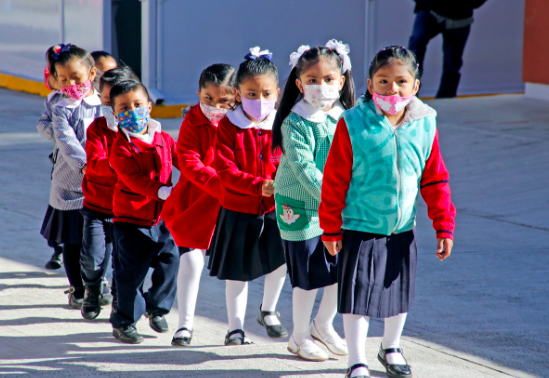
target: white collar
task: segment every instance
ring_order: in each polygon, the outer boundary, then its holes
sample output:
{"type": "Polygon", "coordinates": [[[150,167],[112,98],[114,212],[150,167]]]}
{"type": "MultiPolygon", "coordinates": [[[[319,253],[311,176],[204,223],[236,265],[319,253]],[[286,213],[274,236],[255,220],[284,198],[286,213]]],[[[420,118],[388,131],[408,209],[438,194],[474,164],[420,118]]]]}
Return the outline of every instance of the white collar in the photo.
{"type": "Polygon", "coordinates": [[[273,125],[277,110],[274,110],[266,117],[264,121],[258,124],[252,122],[244,113],[242,106],[238,106],[238,107],[228,112],[227,113],[227,118],[236,126],[242,129],[255,128],[267,130],[271,130],[273,125]]]}
{"type": "Polygon", "coordinates": [[[93,89],[93,93],[92,95],[79,100],[75,100],[67,97],[62,100],[55,105],[56,106],[71,108],[74,108],[80,105],[82,101],[86,102],[88,105],[95,106],[99,106],[101,105],[101,101],[99,95],[95,89],[93,89]]]}
{"type": "Polygon", "coordinates": [[[47,100],[50,101],[56,96],[61,95],[62,95],[62,93],[56,90],[54,91],[52,91],[49,95],[48,93],[47,100]]]}
{"type": "Polygon", "coordinates": [[[138,139],[150,145],[154,139],[154,132],[161,133],[161,123],[151,118],[148,124],[148,130],[146,134],[138,134],[130,132],[122,128],[121,129],[127,139],[131,142],[131,137],[138,139]]]}
{"type": "Polygon", "coordinates": [[[326,112],[322,110],[316,108],[303,99],[302,99],[293,106],[291,111],[302,117],[307,120],[316,123],[320,123],[325,122],[328,116],[332,118],[337,121],[340,117],[344,110],[339,100],[336,101],[330,110],[326,112]]]}

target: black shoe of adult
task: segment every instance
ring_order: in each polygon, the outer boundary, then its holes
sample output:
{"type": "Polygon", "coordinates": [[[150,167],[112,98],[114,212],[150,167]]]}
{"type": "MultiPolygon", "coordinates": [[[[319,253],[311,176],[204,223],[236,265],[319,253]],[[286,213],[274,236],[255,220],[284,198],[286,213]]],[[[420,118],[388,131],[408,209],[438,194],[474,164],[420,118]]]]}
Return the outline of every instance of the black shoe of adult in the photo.
{"type": "Polygon", "coordinates": [[[191,335],[189,336],[173,336],[171,344],[172,346],[185,347],[190,345],[192,340],[193,332],[193,331],[185,327],[182,327],[176,331],[176,334],[181,331],[187,331],[191,335]]]}
{"type": "Polygon", "coordinates": [[[277,311],[262,311],[261,306],[257,318],[257,322],[261,325],[265,327],[267,334],[270,338],[284,338],[288,336],[288,332],[285,326],[281,324],[275,325],[268,325],[265,321],[265,316],[274,315],[279,319],[280,315],[277,311]]]}
{"type": "Polygon", "coordinates": [[[49,261],[45,264],[45,268],[49,270],[56,270],[61,268],[63,263],[62,258],[62,253],[54,252],[51,257],[49,261]]]}
{"type": "Polygon", "coordinates": [[[225,346],[238,345],[248,345],[253,344],[253,342],[245,336],[245,332],[241,329],[235,329],[237,330],[230,331],[227,333],[224,344],[225,346]]]}
{"type": "Polygon", "coordinates": [[[169,327],[167,321],[165,317],[161,315],[155,315],[147,313],[145,315],[149,320],[149,324],[151,328],[152,329],[156,332],[161,333],[165,333],[169,331],[169,327]]]}
{"type": "Polygon", "coordinates": [[[382,349],[380,346],[380,350],[377,357],[380,362],[386,369],[388,377],[393,378],[412,378],[411,366],[407,362],[405,358],[406,364],[389,364],[386,359],[386,355],[392,353],[400,353],[404,358],[403,354],[403,350],[400,348],[394,348],[382,349]]]}
{"type": "Polygon", "coordinates": [[[83,318],[91,320],[97,318],[101,311],[100,298],[101,300],[101,290],[100,286],[86,286],[86,289],[83,301],[81,312],[83,318]]]}
{"type": "Polygon", "coordinates": [[[113,336],[117,339],[124,343],[133,344],[138,344],[143,342],[144,340],[143,336],[138,333],[134,325],[130,325],[123,327],[117,328],[113,328],[113,336]]]}
{"type": "Polygon", "coordinates": [[[355,378],[368,378],[372,377],[370,375],[369,369],[367,365],[362,363],[358,363],[350,367],[347,371],[345,376],[346,378],[350,378],[354,370],[358,369],[359,368],[365,368],[367,371],[367,375],[359,375],[352,377],[355,378]]]}
{"type": "Polygon", "coordinates": [[[83,297],[84,296],[80,297],[80,292],[85,288],[76,288],[72,286],[71,287],[63,293],[68,294],[69,294],[68,299],[68,305],[74,309],[81,309],[83,304],[83,297]]]}
{"type": "Polygon", "coordinates": [[[113,295],[111,294],[111,290],[108,282],[106,278],[104,278],[101,282],[101,290],[100,305],[102,306],[106,306],[112,304],[113,299],[113,295]]]}

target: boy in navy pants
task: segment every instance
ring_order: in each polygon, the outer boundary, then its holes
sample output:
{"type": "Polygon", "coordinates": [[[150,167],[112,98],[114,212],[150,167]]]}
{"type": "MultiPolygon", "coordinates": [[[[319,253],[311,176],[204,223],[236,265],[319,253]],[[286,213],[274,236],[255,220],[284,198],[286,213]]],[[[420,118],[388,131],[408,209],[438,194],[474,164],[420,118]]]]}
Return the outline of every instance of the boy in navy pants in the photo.
{"type": "Polygon", "coordinates": [[[170,311],[176,295],[176,280],[179,263],[179,253],[171,235],[160,217],[163,204],[170,194],[172,187],[172,164],[177,167],[177,160],[174,150],[174,139],[169,135],[161,131],[160,123],[150,118],[151,105],[146,88],[138,81],[128,80],[114,85],[110,93],[111,103],[119,123],[120,130],[113,145],[109,160],[118,177],[113,199],[114,225],[114,233],[116,245],[115,268],[114,276],[116,281],[118,306],[109,319],[113,326],[113,336],[125,343],[142,343],[143,337],[136,331],[135,324],[144,313],[149,319],[149,324],[154,331],[162,333],[168,331],[168,325],[164,316],[170,311]],[[152,277],[152,285],[146,294],[142,292],[142,287],[150,266],[154,270],[152,277]]]}

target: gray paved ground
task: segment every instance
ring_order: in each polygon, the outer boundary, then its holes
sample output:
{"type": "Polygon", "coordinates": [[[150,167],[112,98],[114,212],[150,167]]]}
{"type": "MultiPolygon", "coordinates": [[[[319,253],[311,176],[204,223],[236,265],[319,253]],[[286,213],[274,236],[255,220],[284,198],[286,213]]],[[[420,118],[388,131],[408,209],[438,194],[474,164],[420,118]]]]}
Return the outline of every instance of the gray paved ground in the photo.
{"type": "MultiPolygon", "coordinates": [[[[521,95],[437,101],[430,104],[438,110],[442,150],[452,176],[452,189],[458,213],[454,255],[442,264],[434,256],[434,235],[421,203],[417,231],[420,250],[417,299],[407,322],[403,344],[417,377],[549,377],[549,314],[549,189],[549,103],[528,100],[521,95]]],[[[246,328],[256,345],[241,347],[222,347],[226,324],[223,283],[204,274],[199,298],[193,348],[174,349],[169,344],[176,326],[177,309],[169,315],[171,332],[160,335],[150,330],[145,319],[138,322],[138,328],[146,337],[144,344],[133,346],[121,344],[112,339],[107,308],[94,323],[83,320],[78,311],[69,309],[63,291],[67,285],[63,272],[49,272],[42,268],[51,252],[38,232],[48,200],[50,163],[47,158],[52,146],[38,136],[34,126],[42,108],[42,98],[0,89],[0,374],[66,377],[80,376],[147,377],[182,376],[213,377],[342,377],[347,360],[334,358],[324,363],[303,362],[286,352],[286,341],[274,342],[266,338],[254,319],[261,300],[262,281],[251,284],[246,328]]],[[[375,359],[383,324],[372,319],[368,344],[369,361],[374,377],[385,377],[383,368],[375,359]]],[[[279,303],[283,322],[291,328],[291,290],[287,284],[279,303]]],[[[176,135],[180,120],[163,120],[163,127],[176,135]]],[[[342,332],[341,319],[338,315],[335,327],[342,332]]]]}

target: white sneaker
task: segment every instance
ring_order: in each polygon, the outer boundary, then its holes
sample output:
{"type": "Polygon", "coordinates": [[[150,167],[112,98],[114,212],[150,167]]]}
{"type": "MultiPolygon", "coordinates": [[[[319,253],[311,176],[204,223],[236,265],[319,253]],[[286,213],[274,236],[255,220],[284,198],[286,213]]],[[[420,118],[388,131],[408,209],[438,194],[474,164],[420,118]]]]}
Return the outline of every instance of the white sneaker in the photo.
{"type": "Polygon", "coordinates": [[[299,356],[301,358],[305,360],[314,361],[323,361],[328,360],[329,357],[328,354],[317,345],[315,343],[313,339],[307,338],[299,345],[295,342],[293,335],[290,338],[288,345],[288,351],[299,356]]]}
{"type": "Polygon", "coordinates": [[[310,326],[311,336],[326,346],[330,352],[336,355],[340,356],[344,356],[348,355],[347,345],[344,339],[341,338],[333,328],[331,325],[327,335],[323,336],[318,329],[313,321],[310,326]]]}

